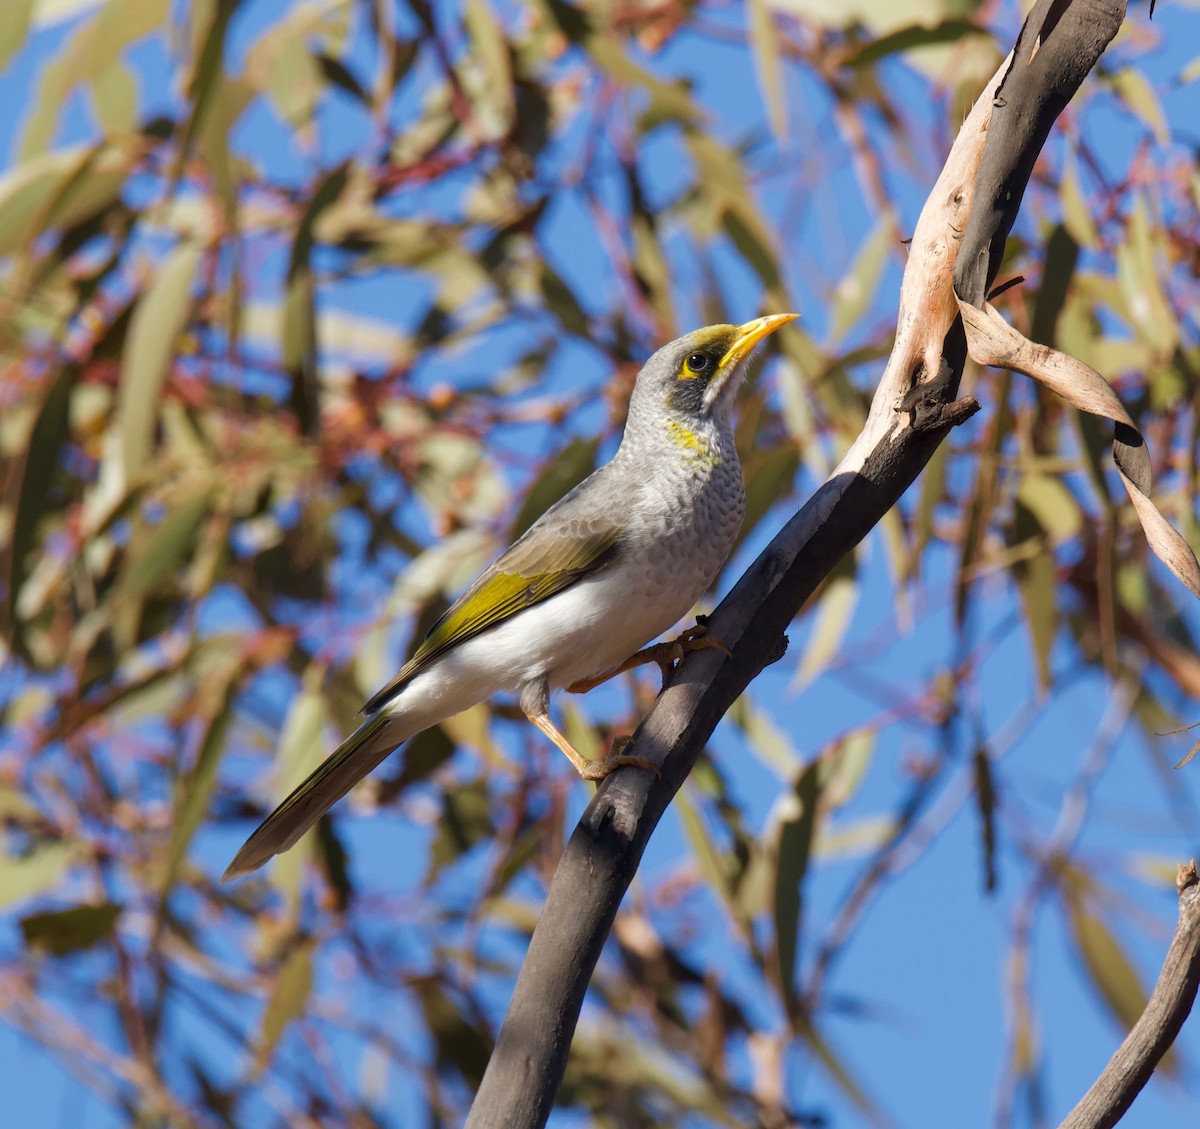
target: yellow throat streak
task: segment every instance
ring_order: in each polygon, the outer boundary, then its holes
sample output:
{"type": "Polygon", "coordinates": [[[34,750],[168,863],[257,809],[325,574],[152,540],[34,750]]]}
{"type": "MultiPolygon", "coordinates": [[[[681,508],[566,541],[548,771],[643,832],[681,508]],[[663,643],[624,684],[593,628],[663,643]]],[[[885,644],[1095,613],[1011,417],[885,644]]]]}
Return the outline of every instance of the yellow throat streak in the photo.
{"type": "Polygon", "coordinates": [[[676,445],[683,451],[690,461],[708,470],[720,464],[722,460],[707,440],[677,420],[667,420],[664,425],[668,435],[676,445]]]}

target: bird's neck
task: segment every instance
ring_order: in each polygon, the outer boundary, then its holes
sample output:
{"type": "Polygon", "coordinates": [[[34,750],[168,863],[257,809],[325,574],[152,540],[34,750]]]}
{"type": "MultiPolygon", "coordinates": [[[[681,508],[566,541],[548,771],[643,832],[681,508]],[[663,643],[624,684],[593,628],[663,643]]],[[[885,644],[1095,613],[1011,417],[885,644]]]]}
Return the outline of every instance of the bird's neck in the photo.
{"type": "Polygon", "coordinates": [[[731,431],[712,417],[697,418],[668,414],[628,423],[617,457],[639,460],[651,455],[665,457],[710,472],[722,464],[737,463],[737,455],[731,431]]]}

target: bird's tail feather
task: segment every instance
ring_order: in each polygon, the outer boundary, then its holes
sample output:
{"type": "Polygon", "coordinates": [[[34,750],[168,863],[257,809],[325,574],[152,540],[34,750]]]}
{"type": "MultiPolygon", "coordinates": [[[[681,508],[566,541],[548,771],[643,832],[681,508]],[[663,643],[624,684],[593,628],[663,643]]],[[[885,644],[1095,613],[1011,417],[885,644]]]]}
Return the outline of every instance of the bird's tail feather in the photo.
{"type": "Polygon", "coordinates": [[[329,808],[415,731],[403,717],[380,712],[369,717],[343,741],[331,755],[283,801],[253,833],[223,873],[222,881],[259,868],[273,856],[290,848],[329,808]]]}

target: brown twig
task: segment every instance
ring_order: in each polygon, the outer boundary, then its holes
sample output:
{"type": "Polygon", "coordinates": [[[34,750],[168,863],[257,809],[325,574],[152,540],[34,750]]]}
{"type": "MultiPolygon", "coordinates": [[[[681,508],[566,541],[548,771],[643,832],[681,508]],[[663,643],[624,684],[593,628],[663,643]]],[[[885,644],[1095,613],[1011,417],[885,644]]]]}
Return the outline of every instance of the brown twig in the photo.
{"type": "Polygon", "coordinates": [[[1095,1083],[1061,1124],[1059,1129],[1109,1129],[1117,1124],[1149,1079],[1158,1063],[1174,1041],[1194,1003],[1200,981],[1200,877],[1194,860],[1179,867],[1176,883],[1179,891],[1179,915],[1176,931],[1157,982],[1144,1011],[1095,1083]]]}

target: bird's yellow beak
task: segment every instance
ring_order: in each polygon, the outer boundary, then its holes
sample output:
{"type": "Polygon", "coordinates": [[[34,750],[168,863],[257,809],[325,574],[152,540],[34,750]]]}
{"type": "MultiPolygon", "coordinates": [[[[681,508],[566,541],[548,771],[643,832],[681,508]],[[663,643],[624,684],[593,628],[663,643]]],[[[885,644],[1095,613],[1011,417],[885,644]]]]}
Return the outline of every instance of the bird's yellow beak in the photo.
{"type": "Polygon", "coordinates": [[[757,318],[738,327],[737,336],[719,363],[718,371],[723,372],[734,366],[748,355],[757,343],[774,332],[783,325],[799,317],[797,313],[784,313],[757,318]]]}
{"type": "Polygon", "coordinates": [[[705,391],[704,399],[705,409],[711,408],[729,384],[732,376],[739,371],[739,365],[759,342],[782,326],[798,317],[794,312],[761,317],[737,327],[734,340],[720,360],[713,378],[705,391]]]}

